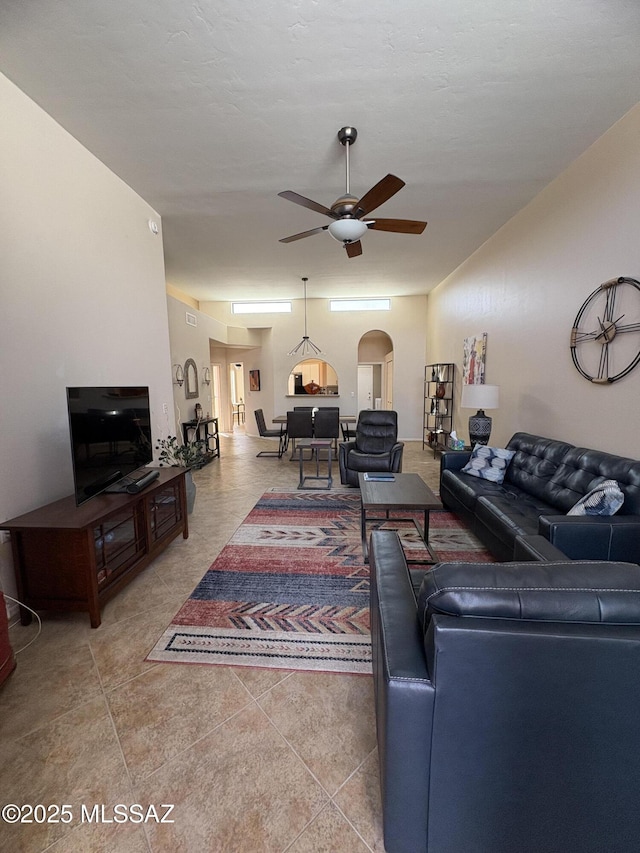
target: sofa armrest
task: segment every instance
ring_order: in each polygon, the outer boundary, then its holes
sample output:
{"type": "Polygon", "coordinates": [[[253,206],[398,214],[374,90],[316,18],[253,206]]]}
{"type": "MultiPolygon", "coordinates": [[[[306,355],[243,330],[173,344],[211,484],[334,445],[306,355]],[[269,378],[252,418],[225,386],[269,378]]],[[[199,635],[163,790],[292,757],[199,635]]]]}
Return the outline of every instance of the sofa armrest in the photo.
{"type": "Polygon", "coordinates": [[[539,533],[567,556],[572,559],[608,560],[640,563],[640,517],[627,515],[603,516],[576,516],[559,515],[555,516],[539,516],[539,533]]]}
{"type": "Polygon", "coordinates": [[[390,454],[390,470],[395,473],[400,473],[402,470],[402,462],[403,458],[404,442],[397,442],[392,448],[390,454]]]}
{"type": "Polygon", "coordinates": [[[338,461],[341,478],[341,483],[347,483],[347,461],[349,452],[356,447],[355,439],[349,441],[341,442],[338,446],[338,461]]]}
{"type": "Polygon", "coordinates": [[[374,531],[370,538],[371,596],[371,629],[377,736],[380,771],[385,847],[399,853],[426,853],[426,828],[428,815],[431,726],[434,702],[434,690],[428,675],[422,635],[418,625],[415,593],[399,539],[395,531],[374,531]]]}
{"type": "Polygon", "coordinates": [[[351,450],[356,448],[356,444],[355,440],[348,440],[350,441],[339,442],[339,452],[340,456],[346,457],[351,450]]]}
{"type": "Polygon", "coordinates": [[[440,477],[442,477],[442,472],[445,470],[460,471],[467,463],[471,457],[472,453],[471,451],[444,451],[440,457],[440,477]]]}
{"type": "Polygon", "coordinates": [[[554,545],[546,538],[538,533],[534,535],[518,535],[515,540],[514,549],[513,560],[517,562],[520,561],[566,561],[567,556],[554,545]]]}

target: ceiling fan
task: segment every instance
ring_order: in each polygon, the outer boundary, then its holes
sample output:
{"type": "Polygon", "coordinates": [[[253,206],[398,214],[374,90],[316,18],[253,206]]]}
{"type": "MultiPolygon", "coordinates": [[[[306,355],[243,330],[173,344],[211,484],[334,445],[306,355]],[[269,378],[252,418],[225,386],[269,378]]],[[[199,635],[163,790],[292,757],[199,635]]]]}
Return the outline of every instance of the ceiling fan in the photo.
{"type": "Polygon", "coordinates": [[[279,193],[279,196],[309,209],[323,214],[334,220],[331,224],[322,226],[281,239],[280,242],[289,243],[327,230],[333,238],[343,243],[349,259],[362,254],[362,247],[360,239],[368,229],[409,234],[422,234],[428,222],[411,220],[391,219],[362,219],[398,192],[406,183],[392,174],[388,174],[359,199],[350,193],[349,148],[357,139],[357,130],[353,127],[342,127],[337,135],[339,141],[345,148],[346,172],[346,187],[345,194],[336,200],[330,208],[289,190],[279,193]]]}

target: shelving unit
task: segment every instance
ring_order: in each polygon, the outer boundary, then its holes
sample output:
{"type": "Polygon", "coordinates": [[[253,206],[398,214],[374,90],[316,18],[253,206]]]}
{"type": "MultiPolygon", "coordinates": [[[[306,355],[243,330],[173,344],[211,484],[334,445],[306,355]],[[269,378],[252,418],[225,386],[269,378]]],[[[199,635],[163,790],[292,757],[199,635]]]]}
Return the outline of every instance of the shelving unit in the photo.
{"type": "Polygon", "coordinates": [[[434,363],[425,365],[423,424],[423,448],[428,447],[433,449],[434,454],[447,449],[449,437],[452,430],[454,405],[453,400],[455,373],[455,363],[434,363]]]}
{"type": "MultiPolygon", "coordinates": [[[[72,495],[2,524],[0,529],[10,531],[19,600],[35,610],[87,611],[93,628],[100,626],[102,606],[120,591],[180,534],[187,539],[188,531],[185,484],[185,468],[160,469],[158,479],[137,494],[101,494],[77,507],[72,495]]],[[[21,622],[28,625],[31,617],[28,611],[21,607],[21,622]]]]}

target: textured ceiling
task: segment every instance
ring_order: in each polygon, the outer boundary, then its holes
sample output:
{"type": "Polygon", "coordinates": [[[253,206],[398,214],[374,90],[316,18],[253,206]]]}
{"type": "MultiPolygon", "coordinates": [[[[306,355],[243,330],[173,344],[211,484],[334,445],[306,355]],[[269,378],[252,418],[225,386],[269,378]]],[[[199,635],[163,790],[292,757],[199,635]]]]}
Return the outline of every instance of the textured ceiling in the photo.
{"type": "Polygon", "coordinates": [[[0,0],[0,70],[153,206],[162,216],[168,282],[202,300],[300,296],[300,276],[309,276],[309,296],[422,294],[435,286],[640,99],[640,3],[636,0],[271,0],[55,0],[0,0]],[[344,150],[335,136],[342,125],[355,125],[360,136],[351,150],[351,190],[358,197],[390,171],[406,181],[406,187],[376,211],[382,217],[425,219],[430,223],[421,237],[369,231],[363,238],[364,255],[352,260],[326,232],[286,245],[279,238],[329,223],[327,218],[277,197],[288,188],[328,206],[345,190],[344,150]]]}

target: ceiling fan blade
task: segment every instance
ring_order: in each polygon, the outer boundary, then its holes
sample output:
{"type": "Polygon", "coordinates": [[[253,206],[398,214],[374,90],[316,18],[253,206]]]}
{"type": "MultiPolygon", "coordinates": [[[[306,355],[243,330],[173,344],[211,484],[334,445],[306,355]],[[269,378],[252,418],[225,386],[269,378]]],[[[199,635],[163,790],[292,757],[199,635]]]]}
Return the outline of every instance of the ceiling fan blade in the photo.
{"type": "Polygon", "coordinates": [[[329,226],[328,225],[322,226],[284,238],[283,238],[278,241],[284,243],[289,243],[321,232],[327,230],[329,226]]]}
{"type": "Polygon", "coordinates": [[[368,225],[369,229],[391,232],[411,234],[421,234],[427,226],[427,222],[422,221],[395,219],[379,219],[377,218],[368,225]]]}
{"type": "Polygon", "coordinates": [[[325,206],[312,200],[298,194],[292,191],[284,191],[277,194],[281,197],[293,202],[306,208],[320,213],[330,217],[333,219],[337,218],[333,211],[325,206]]]}
{"type": "Polygon", "coordinates": [[[357,217],[359,218],[380,206],[405,186],[405,182],[391,174],[388,175],[371,188],[359,201],[357,207],[357,217]]]}
{"type": "Polygon", "coordinates": [[[361,241],[359,240],[349,243],[344,243],[345,247],[348,257],[351,258],[356,257],[362,254],[362,248],[361,241]]]}

